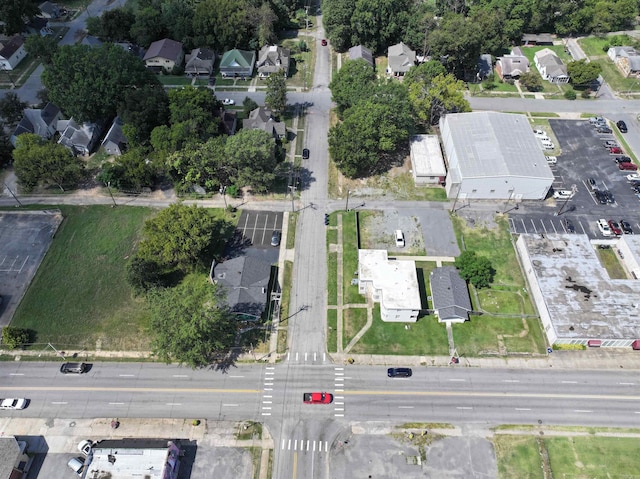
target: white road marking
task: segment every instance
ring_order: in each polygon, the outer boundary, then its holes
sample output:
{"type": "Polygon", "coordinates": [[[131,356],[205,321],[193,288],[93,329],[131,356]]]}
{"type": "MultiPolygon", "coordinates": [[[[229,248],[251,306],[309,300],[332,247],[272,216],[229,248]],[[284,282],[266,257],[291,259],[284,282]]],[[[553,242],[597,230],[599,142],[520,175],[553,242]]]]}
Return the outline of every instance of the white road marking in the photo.
{"type": "Polygon", "coordinates": [[[337,371],[342,371],[345,369],[342,367],[335,367],[334,369],[337,371]]]}
{"type": "Polygon", "coordinates": [[[308,441],[307,439],[307,445],[306,450],[309,451],[310,443],[309,439],[308,441]]]}
{"type": "Polygon", "coordinates": [[[316,441],[313,441],[313,452],[315,452],[316,448],[316,441]]]}
{"type": "Polygon", "coordinates": [[[272,404],[272,401],[262,401],[263,404],[272,404]]]}
{"type": "Polygon", "coordinates": [[[344,411],[344,408],[339,408],[337,407],[333,410],[338,411],[344,411]]]}
{"type": "Polygon", "coordinates": [[[267,413],[263,412],[262,415],[265,416],[270,416],[271,414],[272,413],[267,413]]]}
{"type": "Polygon", "coordinates": [[[236,375],[232,375],[228,377],[232,378],[244,378],[244,376],[236,375]]]}
{"type": "Polygon", "coordinates": [[[69,404],[66,402],[52,402],[52,404],[61,405],[69,404]]]}
{"type": "Polygon", "coordinates": [[[24,373],[11,373],[8,375],[13,376],[24,376],[24,373]]]}
{"type": "Polygon", "coordinates": [[[340,405],[344,405],[344,402],[336,402],[333,404],[340,405]]]}
{"type": "Polygon", "coordinates": [[[344,417],[344,414],[334,414],[335,417],[344,417]]]}
{"type": "Polygon", "coordinates": [[[317,357],[317,353],[315,352],[314,351],[313,357],[315,359],[313,359],[315,363],[317,357]]]}
{"type": "Polygon", "coordinates": [[[305,351],[304,360],[306,362],[308,357],[308,353],[306,352],[305,351]]]}
{"type": "Polygon", "coordinates": [[[412,409],[415,407],[411,406],[399,406],[400,409],[412,409]]]}
{"type": "Polygon", "coordinates": [[[336,372],[335,375],[338,376],[344,376],[344,373],[338,372],[336,372]]]}
{"type": "Polygon", "coordinates": [[[298,443],[297,439],[295,440],[294,441],[294,451],[297,450],[297,441],[298,443]]]}
{"type": "Polygon", "coordinates": [[[342,396],[335,396],[335,399],[341,399],[341,400],[345,398],[342,396]]]}
{"type": "Polygon", "coordinates": [[[328,443],[329,442],[325,441],[325,452],[329,451],[328,450],[328,443]]]}
{"type": "Polygon", "coordinates": [[[466,379],[452,378],[450,378],[449,381],[454,382],[466,382],[466,379]]]}
{"type": "Polygon", "coordinates": [[[111,402],[107,404],[111,405],[124,405],[124,403],[122,402],[111,402]]]}
{"type": "Polygon", "coordinates": [[[121,374],[118,376],[123,377],[134,377],[134,375],[132,374],[121,374]]]}
{"type": "Polygon", "coordinates": [[[269,407],[263,406],[262,409],[265,410],[271,410],[272,408],[273,407],[269,407]]]}
{"type": "Polygon", "coordinates": [[[274,389],[272,388],[264,388],[265,391],[271,391],[274,389]]]}
{"type": "Polygon", "coordinates": [[[636,383],[628,382],[623,382],[619,383],[619,385],[633,385],[636,383]]]}
{"type": "Polygon", "coordinates": [[[264,398],[272,398],[272,395],[263,395],[264,398]]]}
{"type": "Polygon", "coordinates": [[[561,381],[561,383],[566,384],[577,384],[577,381],[563,381],[565,380],[561,381]]]}
{"type": "Polygon", "coordinates": [[[288,352],[287,355],[287,360],[290,360],[290,352],[288,352]]]}
{"type": "Polygon", "coordinates": [[[276,368],[272,366],[269,366],[264,369],[269,370],[273,370],[276,368]]]}
{"type": "Polygon", "coordinates": [[[341,377],[337,377],[336,376],[335,381],[344,381],[345,378],[341,377]]]}
{"type": "Polygon", "coordinates": [[[289,439],[288,442],[288,450],[291,450],[291,439],[289,439]]]}
{"type": "Polygon", "coordinates": [[[590,410],[574,410],[574,412],[581,413],[591,413],[594,411],[590,410]]]}
{"type": "Polygon", "coordinates": [[[531,411],[531,409],[529,408],[515,408],[515,410],[520,411],[531,411]]]}
{"type": "Polygon", "coordinates": [[[326,353],[323,353],[323,362],[326,362],[326,353]]]}
{"type": "Polygon", "coordinates": [[[178,378],[187,378],[190,376],[186,375],[173,375],[173,377],[178,378]]]}
{"type": "Polygon", "coordinates": [[[265,382],[264,385],[267,386],[273,386],[274,383],[272,382],[265,382]]]}
{"type": "Polygon", "coordinates": [[[284,449],[285,445],[285,439],[282,439],[282,444],[281,449],[284,449]]]}
{"type": "Polygon", "coordinates": [[[517,380],[504,380],[501,382],[512,383],[518,383],[521,381],[517,380]]]}
{"type": "Polygon", "coordinates": [[[472,407],[456,407],[456,409],[463,410],[471,410],[474,408],[472,407]]]}
{"type": "MultiPolygon", "coordinates": [[[[183,404],[181,403],[166,403],[167,406],[180,406],[183,404]]],[[[224,407],[224,404],[223,405],[224,407]]]]}
{"type": "MultiPolygon", "coordinates": [[[[344,389],[337,389],[336,387],[335,391],[338,392],[344,392],[344,389]]],[[[343,386],[342,384],[341,386],[343,386]]]]}

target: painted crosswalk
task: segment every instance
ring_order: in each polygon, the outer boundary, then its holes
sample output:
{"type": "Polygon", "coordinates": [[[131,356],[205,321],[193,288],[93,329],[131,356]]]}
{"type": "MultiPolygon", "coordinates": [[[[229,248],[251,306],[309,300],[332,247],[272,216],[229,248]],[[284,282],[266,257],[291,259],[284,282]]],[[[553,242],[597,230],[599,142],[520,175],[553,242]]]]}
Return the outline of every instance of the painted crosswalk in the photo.
{"type": "Polygon", "coordinates": [[[287,352],[287,361],[294,362],[301,362],[315,364],[323,364],[328,362],[326,352],[287,352]]]}
{"type": "Polygon", "coordinates": [[[295,451],[312,452],[328,452],[328,448],[329,446],[328,441],[317,440],[295,439],[282,439],[281,444],[281,450],[295,451]]]}
{"type": "Polygon", "coordinates": [[[265,368],[263,384],[264,383],[263,389],[263,393],[261,407],[261,416],[270,416],[272,408],[272,401],[273,397],[272,393],[275,381],[275,367],[271,366],[265,368]]]}
{"type": "Polygon", "coordinates": [[[344,394],[345,380],[345,372],[344,367],[334,367],[334,389],[336,394],[334,396],[334,417],[344,417],[345,411],[345,406],[343,392],[344,394]]]}

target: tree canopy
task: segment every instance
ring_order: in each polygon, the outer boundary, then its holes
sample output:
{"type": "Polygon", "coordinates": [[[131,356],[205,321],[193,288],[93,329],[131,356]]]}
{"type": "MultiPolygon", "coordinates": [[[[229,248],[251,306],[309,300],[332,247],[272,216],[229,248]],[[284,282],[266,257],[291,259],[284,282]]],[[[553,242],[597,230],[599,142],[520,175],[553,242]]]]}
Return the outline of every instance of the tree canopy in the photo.
{"type": "Polygon", "coordinates": [[[465,86],[463,82],[457,79],[452,75],[439,73],[427,83],[419,81],[420,76],[416,76],[416,81],[412,81],[408,82],[409,94],[409,99],[418,118],[423,124],[430,126],[438,124],[441,116],[447,113],[471,111],[470,106],[464,95],[465,86]]]}
{"type": "Polygon", "coordinates": [[[240,186],[250,186],[258,193],[266,192],[275,179],[277,163],[276,152],[276,143],[271,135],[262,130],[243,130],[227,138],[225,149],[227,159],[226,164],[230,182],[240,186]]]}
{"type": "Polygon", "coordinates": [[[495,275],[495,271],[489,259],[483,256],[478,256],[475,251],[467,250],[461,253],[455,260],[455,265],[459,272],[461,277],[478,288],[488,288],[495,275]]]}
{"type": "Polygon", "coordinates": [[[284,113],[287,102],[287,89],[285,79],[285,75],[283,70],[278,70],[278,71],[270,74],[266,81],[267,88],[265,100],[265,105],[271,109],[277,117],[284,113]]]}
{"type": "Polygon", "coordinates": [[[154,74],[150,72],[138,58],[116,45],[104,44],[94,49],[85,45],[67,45],[60,47],[54,56],[51,64],[47,65],[42,75],[43,84],[47,88],[50,100],[57,105],[68,115],[80,122],[110,118],[116,114],[117,106],[123,101],[125,90],[151,86],[162,89],[154,74]]]}
{"type": "Polygon", "coordinates": [[[28,103],[21,101],[17,93],[13,91],[8,91],[0,100],[0,115],[8,125],[15,126],[22,118],[24,114],[24,109],[28,107],[28,103]]]}
{"type": "Polygon", "coordinates": [[[4,34],[11,35],[22,32],[24,28],[24,19],[34,17],[39,11],[38,5],[41,3],[40,0],[2,0],[0,3],[0,22],[4,22],[4,34]]]}
{"type": "Polygon", "coordinates": [[[584,58],[580,60],[567,63],[567,71],[570,77],[571,83],[578,86],[585,85],[590,85],[596,81],[602,70],[601,64],[597,62],[588,62],[588,64],[584,58]]]}
{"type": "Polygon", "coordinates": [[[329,87],[331,89],[332,99],[336,104],[339,117],[342,117],[345,111],[353,105],[368,97],[376,79],[376,75],[370,64],[362,59],[345,61],[340,69],[334,74],[329,87]]]}

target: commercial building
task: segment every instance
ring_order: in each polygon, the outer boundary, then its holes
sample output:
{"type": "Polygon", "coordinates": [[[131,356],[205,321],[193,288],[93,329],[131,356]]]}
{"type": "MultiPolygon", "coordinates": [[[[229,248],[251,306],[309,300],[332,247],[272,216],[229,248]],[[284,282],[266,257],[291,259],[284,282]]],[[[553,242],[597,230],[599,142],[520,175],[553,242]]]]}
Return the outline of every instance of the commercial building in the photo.
{"type": "Polygon", "coordinates": [[[449,114],[441,118],[440,125],[443,147],[448,166],[448,173],[446,179],[446,190],[448,198],[464,199],[517,200],[537,200],[546,198],[554,180],[554,176],[548,165],[539,141],[535,137],[526,115],[482,111],[477,112],[449,114]]]}
{"type": "Polygon", "coordinates": [[[413,135],[410,140],[410,154],[413,178],[416,185],[439,184],[444,184],[447,173],[439,140],[438,135],[413,135]]]}

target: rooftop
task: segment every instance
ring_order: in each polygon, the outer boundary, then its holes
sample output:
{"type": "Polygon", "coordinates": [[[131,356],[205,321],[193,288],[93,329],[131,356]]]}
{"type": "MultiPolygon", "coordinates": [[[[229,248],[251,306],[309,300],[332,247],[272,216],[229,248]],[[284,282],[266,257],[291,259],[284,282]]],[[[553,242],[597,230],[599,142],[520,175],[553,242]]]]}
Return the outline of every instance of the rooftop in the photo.
{"type": "Polygon", "coordinates": [[[419,176],[423,175],[434,176],[446,176],[447,171],[445,167],[444,160],[438,137],[437,135],[415,135],[411,137],[410,145],[411,151],[411,157],[415,174],[419,176]]]}

